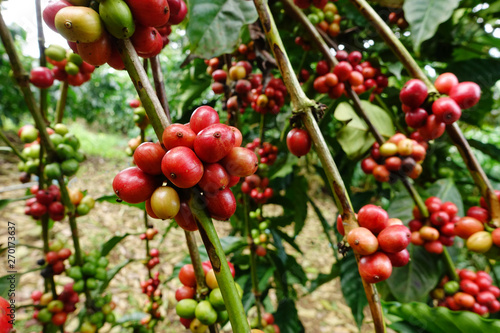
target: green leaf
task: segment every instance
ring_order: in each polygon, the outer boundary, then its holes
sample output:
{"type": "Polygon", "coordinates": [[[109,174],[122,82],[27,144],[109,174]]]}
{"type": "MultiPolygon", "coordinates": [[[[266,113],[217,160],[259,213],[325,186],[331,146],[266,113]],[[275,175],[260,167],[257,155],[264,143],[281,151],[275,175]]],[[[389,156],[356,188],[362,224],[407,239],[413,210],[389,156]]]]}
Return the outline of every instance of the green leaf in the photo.
{"type": "Polygon", "coordinates": [[[306,332],[298,316],[298,313],[294,301],[288,298],[285,298],[279,302],[277,312],[274,314],[275,322],[280,328],[280,332],[285,333],[297,333],[306,332]]]}
{"type": "Polygon", "coordinates": [[[383,306],[387,309],[389,313],[397,316],[408,322],[412,325],[431,333],[447,333],[451,332],[458,333],[483,332],[500,332],[500,321],[496,320],[486,319],[470,311],[452,311],[445,307],[440,307],[432,308],[425,304],[416,302],[404,304],[395,303],[384,303],[383,306]]]}
{"type": "Polygon", "coordinates": [[[457,216],[464,216],[464,210],[463,201],[459,191],[454,182],[450,177],[446,179],[440,179],[435,182],[432,186],[427,189],[427,192],[432,196],[436,196],[440,198],[443,202],[450,201],[457,205],[458,211],[457,216]]]}
{"type": "Polygon", "coordinates": [[[107,271],[107,279],[101,285],[99,289],[99,294],[102,294],[105,290],[111,281],[120,270],[130,263],[134,261],[135,260],[129,259],[128,259],[108,270],[107,271]]]}
{"type": "Polygon", "coordinates": [[[415,204],[412,198],[409,194],[403,187],[399,181],[394,187],[396,192],[395,196],[391,198],[389,206],[387,210],[390,218],[398,218],[406,223],[413,219],[413,215],[412,211],[415,204]]]}
{"type": "MultiPolygon", "coordinates": [[[[350,159],[357,159],[364,155],[370,148],[375,141],[366,124],[356,113],[350,103],[346,102],[341,102],[335,110],[334,117],[339,121],[345,123],[345,126],[338,131],[337,139],[342,148],[350,159]]],[[[392,120],[388,114],[384,110],[377,106],[366,101],[361,101],[362,107],[369,116],[370,120],[383,136],[388,138],[392,136],[395,132],[392,120]]]]}
{"type": "Polygon", "coordinates": [[[104,257],[108,255],[112,249],[124,239],[128,236],[131,235],[127,233],[122,235],[112,237],[112,238],[102,245],[100,251],[102,256],[104,257]]]}
{"type": "Polygon", "coordinates": [[[484,143],[480,141],[473,139],[468,139],[470,146],[490,156],[494,159],[496,159],[500,158],[500,148],[496,145],[489,143],[484,143]]]}
{"type": "Polygon", "coordinates": [[[440,257],[435,255],[430,254],[422,247],[411,244],[408,248],[411,260],[406,266],[394,268],[390,278],[386,281],[392,294],[399,302],[422,301],[427,300],[430,291],[435,288],[439,281],[442,273],[442,267],[440,257]]]}
{"type": "Polygon", "coordinates": [[[405,17],[410,26],[411,34],[414,50],[418,55],[422,43],[434,36],[440,24],[448,20],[452,16],[453,12],[459,5],[459,0],[406,0],[403,5],[403,9],[405,13],[405,17]]]}
{"type": "Polygon", "coordinates": [[[227,0],[189,0],[188,5],[189,21],[187,27],[187,33],[190,43],[191,53],[198,55],[205,59],[227,53],[232,53],[235,49],[239,40],[240,31],[244,25],[255,22],[258,16],[253,2],[249,1],[227,0]]]}
{"type": "Polygon", "coordinates": [[[347,255],[340,262],[340,276],[342,293],[346,302],[351,309],[354,318],[359,329],[360,328],[364,318],[363,310],[368,303],[362,282],[358,270],[356,259],[352,251],[349,251],[347,255]]]}
{"type": "Polygon", "coordinates": [[[96,202],[107,202],[115,204],[120,204],[138,208],[144,210],[145,208],[145,203],[134,204],[128,203],[124,201],[116,201],[120,199],[114,194],[110,194],[108,195],[104,195],[95,199],[96,202]]]}
{"type": "Polygon", "coordinates": [[[34,195],[27,195],[29,196],[24,196],[19,198],[7,199],[1,199],[0,202],[0,209],[2,209],[8,205],[9,203],[19,201],[26,200],[30,198],[34,197],[34,195]]]}
{"type": "Polygon", "coordinates": [[[6,299],[9,299],[9,294],[16,291],[17,287],[18,283],[19,283],[21,274],[19,273],[15,273],[13,274],[5,275],[0,278],[0,296],[6,299]],[[14,277],[14,281],[9,280],[14,277]],[[13,287],[12,285],[12,281],[14,285],[13,287]]]}

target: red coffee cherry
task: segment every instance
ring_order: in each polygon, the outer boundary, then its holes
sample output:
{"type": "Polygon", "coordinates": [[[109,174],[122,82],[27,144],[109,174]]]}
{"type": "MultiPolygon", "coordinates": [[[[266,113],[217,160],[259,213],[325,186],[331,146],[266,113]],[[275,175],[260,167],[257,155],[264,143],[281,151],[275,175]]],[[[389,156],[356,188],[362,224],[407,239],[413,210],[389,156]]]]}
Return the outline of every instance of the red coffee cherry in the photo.
{"type": "Polygon", "coordinates": [[[306,155],[310,151],[311,147],[311,139],[307,131],[303,129],[294,128],[288,133],[287,138],[287,146],[290,152],[296,156],[299,157],[306,155]]]}
{"type": "Polygon", "coordinates": [[[413,79],[408,81],[402,89],[400,93],[400,101],[404,104],[412,108],[416,108],[423,104],[426,99],[428,95],[428,91],[426,86],[424,82],[418,79],[413,79]]]}

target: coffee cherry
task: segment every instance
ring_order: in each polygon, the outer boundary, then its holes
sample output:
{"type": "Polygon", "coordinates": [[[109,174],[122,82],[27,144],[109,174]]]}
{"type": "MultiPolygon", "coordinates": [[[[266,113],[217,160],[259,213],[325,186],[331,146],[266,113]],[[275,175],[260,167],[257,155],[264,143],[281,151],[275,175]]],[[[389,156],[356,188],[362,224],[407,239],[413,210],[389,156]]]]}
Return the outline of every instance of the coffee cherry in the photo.
{"type": "Polygon", "coordinates": [[[288,133],[286,141],[287,142],[287,146],[290,152],[296,156],[299,157],[306,155],[310,151],[311,145],[311,139],[307,131],[303,129],[294,128],[288,133]]]}
{"type": "Polygon", "coordinates": [[[164,156],[162,160],[161,167],[163,174],[176,186],[182,188],[189,188],[194,186],[201,180],[204,171],[202,163],[193,151],[189,148],[180,146],[181,147],[176,147],[168,151],[164,156]]]}
{"type": "Polygon", "coordinates": [[[459,82],[456,76],[452,73],[444,73],[440,75],[439,75],[434,84],[439,93],[444,94],[449,94],[451,89],[455,86],[459,84],[459,82]]]}
{"type": "Polygon", "coordinates": [[[448,97],[441,97],[434,102],[432,106],[432,110],[434,115],[435,115],[438,122],[442,122],[446,124],[451,124],[459,119],[462,113],[459,105],[452,99],[448,97]]]}
{"type": "Polygon", "coordinates": [[[479,85],[473,82],[462,82],[450,89],[449,97],[456,101],[460,108],[465,109],[469,108],[477,104],[480,98],[481,92],[479,85]]]}
{"type": "Polygon", "coordinates": [[[412,108],[418,108],[427,99],[428,93],[427,87],[423,81],[417,79],[413,79],[408,81],[402,89],[400,93],[400,99],[402,103],[412,108]]]}
{"type": "Polygon", "coordinates": [[[360,275],[366,282],[371,283],[375,283],[383,281],[390,277],[392,270],[392,265],[390,259],[384,253],[380,252],[375,252],[374,254],[367,256],[362,257],[359,262],[358,266],[360,275]]]}
{"type": "Polygon", "coordinates": [[[361,255],[368,255],[372,254],[376,252],[379,246],[377,239],[369,229],[362,227],[352,229],[347,236],[347,240],[349,244],[355,253],[361,255]]]}

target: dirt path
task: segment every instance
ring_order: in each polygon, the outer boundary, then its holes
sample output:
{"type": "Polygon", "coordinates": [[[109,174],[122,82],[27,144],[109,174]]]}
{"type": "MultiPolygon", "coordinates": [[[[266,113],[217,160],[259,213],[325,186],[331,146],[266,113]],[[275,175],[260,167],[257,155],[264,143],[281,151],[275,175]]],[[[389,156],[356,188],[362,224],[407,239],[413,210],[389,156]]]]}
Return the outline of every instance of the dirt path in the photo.
{"type": "MultiPolygon", "coordinates": [[[[326,332],[331,333],[358,332],[349,308],[342,298],[339,279],[324,285],[311,294],[301,298],[297,304],[299,313],[307,332],[326,332]]],[[[95,249],[112,235],[119,235],[125,233],[140,233],[143,229],[142,211],[130,207],[108,203],[98,203],[89,215],[78,218],[78,226],[82,236],[82,246],[85,251],[95,249]]],[[[304,252],[302,257],[291,248],[288,252],[295,255],[311,279],[319,273],[328,273],[334,259],[325,236],[317,231],[322,227],[311,209],[306,225],[296,241],[304,252]]],[[[92,158],[83,163],[76,177],[70,181],[70,187],[88,191],[94,197],[112,193],[111,182],[116,173],[127,166],[130,160],[124,155],[123,161],[92,158]]],[[[118,317],[124,314],[140,311],[146,298],[140,291],[140,281],[145,277],[146,271],[139,261],[130,264],[120,272],[110,285],[109,290],[117,304],[118,317]]],[[[20,243],[41,247],[40,228],[32,219],[24,215],[24,200],[10,204],[0,211],[0,221],[14,221],[17,226],[17,236],[20,243]]],[[[161,256],[160,272],[164,280],[172,274],[174,265],[188,255],[182,230],[176,227],[170,231],[160,248],[161,256]]],[[[163,286],[166,311],[166,319],[156,332],[185,332],[175,313],[175,302],[174,293],[180,283],[176,277],[163,286]]],[[[144,257],[144,246],[137,236],[129,236],[110,253],[110,267],[130,258],[140,259],[144,257]]],[[[17,160],[0,153],[0,188],[18,184],[17,160]]],[[[18,287],[17,304],[30,304],[29,296],[32,290],[42,288],[42,280],[37,272],[23,275],[18,287]]],[[[25,271],[36,267],[36,260],[41,258],[41,251],[17,246],[18,271],[25,271]]],[[[67,221],[54,225],[51,235],[71,244],[70,232],[67,221]]],[[[322,199],[318,204],[326,216],[331,220],[334,208],[333,204],[322,199]]],[[[23,189],[0,194],[0,199],[24,196],[23,189]]],[[[216,222],[216,226],[222,238],[228,231],[227,223],[216,222]]],[[[154,225],[162,233],[168,225],[168,221],[154,220],[154,225]]],[[[24,323],[29,319],[31,314],[21,310],[18,314],[18,321],[24,323]]],[[[365,319],[362,332],[373,331],[368,319],[365,319]]],[[[99,332],[120,332],[119,328],[111,329],[105,327],[99,332]]],[[[64,277],[58,277],[57,282],[62,285],[69,280],[64,277]]],[[[0,243],[6,236],[4,227],[0,231],[0,243]]],[[[306,290],[298,286],[299,295],[304,295],[306,290]]],[[[4,275],[4,267],[0,267],[0,276],[4,275]]],[[[74,327],[75,319],[68,328],[74,327]]]]}

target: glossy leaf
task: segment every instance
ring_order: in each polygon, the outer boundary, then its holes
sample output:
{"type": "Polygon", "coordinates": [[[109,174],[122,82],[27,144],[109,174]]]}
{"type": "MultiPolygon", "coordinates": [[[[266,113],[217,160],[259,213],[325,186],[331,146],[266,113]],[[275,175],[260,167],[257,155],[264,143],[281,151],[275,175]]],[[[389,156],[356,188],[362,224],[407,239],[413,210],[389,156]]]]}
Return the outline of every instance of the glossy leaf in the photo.
{"type": "Polygon", "coordinates": [[[441,277],[442,273],[442,266],[439,256],[429,254],[423,247],[411,245],[408,248],[411,260],[406,266],[394,268],[391,277],[386,280],[392,295],[400,302],[423,301],[427,300],[430,291],[435,288],[441,277]]]}
{"type": "Polygon", "coordinates": [[[363,310],[368,303],[366,296],[358,270],[356,259],[352,251],[349,251],[347,255],[341,260],[340,273],[340,277],[342,292],[346,302],[351,309],[355,321],[359,328],[360,328],[364,318],[363,310]]]}
{"type": "Polygon", "coordinates": [[[274,314],[275,322],[280,328],[280,332],[287,333],[298,333],[305,332],[304,327],[301,322],[298,316],[297,310],[294,302],[290,299],[284,299],[279,302],[277,312],[274,314]]]}
{"type": "MultiPolygon", "coordinates": [[[[346,125],[337,133],[337,139],[342,148],[350,159],[357,159],[364,155],[375,141],[366,124],[356,113],[352,106],[347,102],[343,102],[339,104],[334,113],[334,117],[339,121],[343,122],[346,125]]],[[[389,138],[395,133],[393,124],[390,117],[384,110],[377,106],[366,101],[361,101],[364,109],[374,125],[384,137],[389,138]]]]}
{"type": "Polygon", "coordinates": [[[226,0],[190,0],[188,4],[189,22],[187,28],[187,34],[190,41],[191,49],[191,53],[201,56],[203,58],[209,58],[227,53],[232,53],[236,47],[238,42],[241,29],[245,25],[255,22],[257,18],[257,13],[253,2],[248,1],[226,0]]]}
{"type": "Polygon", "coordinates": [[[414,50],[419,53],[421,45],[423,42],[433,37],[436,32],[439,25],[447,20],[452,16],[453,12],[458,6],[460,0],[406,0],[403,5],[406,20],[409,22],[414,50]]]}
{"type": "Polygon", "coordinates": [[[500,321],[494,320],[486,319],[470,311],[452,311],[444,307],[440,307],[432,308],[425,304],[416,302],[404,304],[395,303],[385,303],[383,307],[387,308],[389,313],[399,317],[412,325],[431,333],[447,333],[451,332],[458,333],[483,332],[500,332],[500,321]]]}

